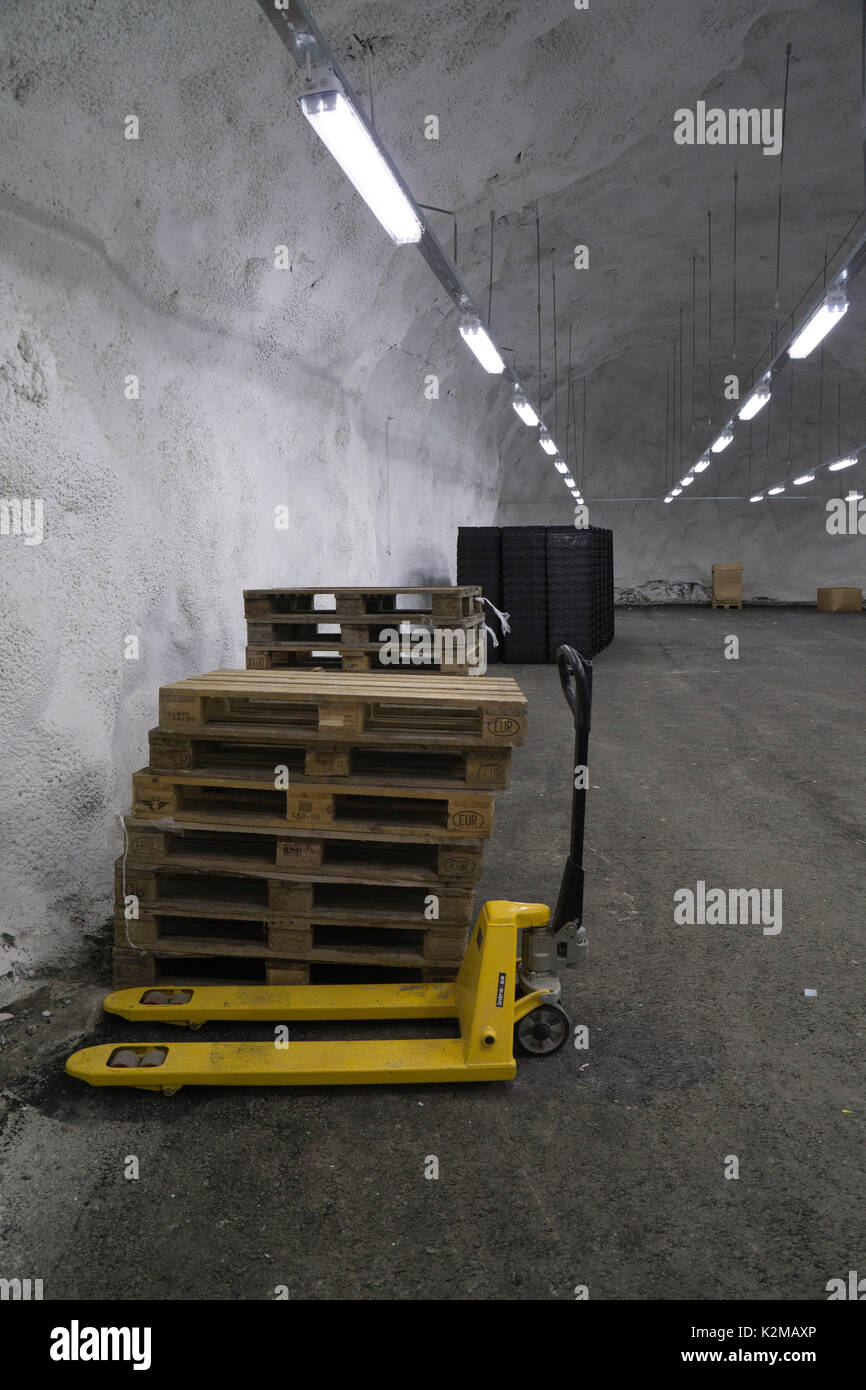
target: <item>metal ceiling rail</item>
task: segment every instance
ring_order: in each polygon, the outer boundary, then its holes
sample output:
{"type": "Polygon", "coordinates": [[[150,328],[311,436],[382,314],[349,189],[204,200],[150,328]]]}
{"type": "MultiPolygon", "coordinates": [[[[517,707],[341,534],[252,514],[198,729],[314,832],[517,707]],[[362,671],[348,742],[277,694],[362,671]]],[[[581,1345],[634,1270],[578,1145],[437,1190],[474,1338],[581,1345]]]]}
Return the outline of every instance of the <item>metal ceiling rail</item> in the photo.
{"type": "MultiPolygon", "coordinates": [[[[361,103],[303,0],[258,0],[259,5],[293,58],[301,74],[306,93],[334,87],[335,82],[342,90],[413,209],[423,229],[417,248],[460,313],[475,315],[483,324],[487,321],[470,293],[457,268],[442,247],[420,205],[382,144],[361,103]]],[[[500,377],[517,386],[520,380],[507,362],[500,377]]]]}

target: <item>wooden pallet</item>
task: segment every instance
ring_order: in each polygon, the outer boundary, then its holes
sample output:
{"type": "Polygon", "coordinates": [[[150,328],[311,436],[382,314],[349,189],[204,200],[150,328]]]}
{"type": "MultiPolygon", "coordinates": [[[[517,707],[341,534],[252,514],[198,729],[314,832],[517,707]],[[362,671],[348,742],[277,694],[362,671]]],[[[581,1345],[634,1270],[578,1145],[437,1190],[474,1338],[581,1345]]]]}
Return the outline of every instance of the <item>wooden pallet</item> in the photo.
{"type": "Polygon", "coordinates": [[[248,619],[264,619],[295,614],[316,615],[314,621],[324,623],[365,616],[396,615],[403,621],[410,621],[414,618],[452,619],[475,616],[482,610],[480,585],[440,587],[382,587],[296,588],[244,591],[245,614],[248,619]],[[398,600],[405,597],[429,599],[429,605],[419,602],[407,610],[398,606],[398,600]],[[322,602],[332,600],[334,607],[322,607],[322,602]]]}
{"type": "Polygon", "coordinates": [[[228,773],[176,772],[156,774],[143,770],[133,775],[133,815],[143,819],[183,816],[187,821],[215,826],[226,823],[289,828],[302,835],[308,833],[356,837],[380,836],[390,839],[404,835],[423,840],[441,841],[454,838],[488,838],[493,830],[494,794],[408,787],[369,786],[355,782],[336,789],[332,784],[316,783],[276,790],[273,776],[235,777],[228,773]]]}
{"type": "Polygon", "coordinates": [[[238,984],[298,985],[336,983],[381,983],[395,980],[404,983],[450,981],[456,977],[460,965],[454,962],[399,968],[370,964],[278,961],[247,957],[227,957],[223,956],[184,958],[115,946],[113,953],[113,988],[120,989],[160,986],[238,984]]]}
{"type": "Polygon", "coordinates": [[[304,922],[272,916],[224,918],[213,912],[207,916],[184,915],[176,911],[141,912],[137,919],[126,920],[121,909],[115,909],[114,944],[123,950],[139,948],[162,956],[285,959],[333,964],[356,963],[406,968],[433,963],[459,963],[464,955],[469,928],[452,926],[366,925],[342,926],[316,921],[304,922]]]}
{"type": "Polygon", "coordinates": [[[380,654],[383,644],[372,645],[364,649],[330,646],[319,641],[246,646],[245,657],[247,669],[264,671],[283,670],[301,670],[344,673],[380,673],[387,676],[402,675],[416,676],[434,673],[443,676],[466,678],[482,674],[483,659],[480,648],[474,642],[467,650],[467,660],[449,661],[432,659],[415,665],[411,660],[389,663],[382,662],[380,654]]]}
{"type": "Polygon", "coordinates": [[[115,863],[115,900],[122,917],[125,897],[135,895],[143,912],[158,914],[239,918],[260,915],[335,925],[422,927],[434,925],[426,915],[431,894],[436,898],[437,925],[469,927],[473,919],[473,891],[471,887],[420,887],[389,884],[349,884],[336,881],[289,881],[279,878],[178,870],[173,864],[141,869],[132,867],[121,858],[115,863]]]}
{"type": "Polygon", "coordinates": [[[188,771],[217,772],[225,769],[238,776],[267,776],[273,779],[275,766],[286,766],[292,783],[299,784],[357,779],[370,786],[470,787],[501,790],[509,786],[511,748],[486,748],[454,749],[416,744],[403,747],[390,743],[383,747],[347,744],[329,746],[322,744],[304,745],[273,740],[256,742],[255,730],[242,729],[239,736],[226,739],[194,737],[157,728],[149,732],[149,771],[154,772],[188,771]]]}
{"type": "MultiPolygon", "coordinates": [[[[447,627],[428,612],[423,623],[407,621],[398,609],[362,623],[348,621],[316,623],[299,624],[299,613],[271,615],[272,620],[266,623],[249,618],[246,668],[261,670],[292,668],[413,675],[435,672],[444,675],[467,677],[480,675],[486,667],[484,619],[482,613],[446,619],[447,627]],[[318,629],[340,627],[339,634],[318,629]]],[[[473,600],[481,610],[480,600],[473,600]]]]}
{"type": "MultiPolygon", "coordinates": [[[[269,613],[266,621],[260,618],[247,618],[248,645],[271,645],[275,643],[296,643],[343,647],[379,647],[385,639],[382,631],[408,631],[422,629],[428,634],[445,625],[430,612],[395,611],[362,616],[330,611],[269,613]]],[[[453,616],[447,620],[448,630],[470,632],[481,627],[485,620],[480,608],[469,616],[453,616]]]]}
{"type": "Polygon", "coordinates": [[[414,841],[408,838],[393,841],[323,838],[299,838],[289,834],[229,825],[213,830],[178,818],[169,829],[138,818],[125,818],[128,845],[127,868],[146,868],[166,865],[179,870],[212,874],[229,873],[314,882],[380,883],[404,886],[424,885],[435,891],[438,885],[476,882],[481,876],[483,844],[479,841],[435,843],[414,841]]]}
{"type": "Polygon", "coordinates": [[[421,673],[384,675],[289,671],[216,671],[161,687],[159,699],[159,726],[164,730],[222,738],[240,737],[240,730],[253,729],[256,737],[267,741],[386,744],[392,741],[405,745],[452,747],[514,747],[523,743],[526,730],[526,699],[512,678],[490,676],[461,678],[421,673]]]}

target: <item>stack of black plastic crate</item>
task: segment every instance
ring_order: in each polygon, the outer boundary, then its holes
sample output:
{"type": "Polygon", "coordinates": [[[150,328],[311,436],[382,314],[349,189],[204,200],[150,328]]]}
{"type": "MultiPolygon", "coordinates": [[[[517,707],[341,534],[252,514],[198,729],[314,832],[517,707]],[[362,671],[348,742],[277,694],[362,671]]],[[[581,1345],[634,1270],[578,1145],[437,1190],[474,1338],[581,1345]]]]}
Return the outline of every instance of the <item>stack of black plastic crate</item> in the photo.
{"type": "Polygon", "coordinates": [[[485,606],[485,622],[495,636],[495,643],[488,633],[487,648],[487,664],[503,660],[503,635],[501,625],[490,605],[501,611],[503,607],[502,584],[502,532],[500,527],[460,527],[458,531],[457,558],[457,584],[473,583],[481,586],[483,597],[490,601],[485,606]],[[461,575],[472,574],[476,577],[471,580],[462,580],[461,575]]]}
{"type": "Polygon", "coordinates": [[[597,584],[595,572],[596,542],[589,528],[581,530],[564,527],[548,527],[546,539],[548,585],[547,660],[555,661],[557,649],[564,644],[573,645],[583,656],[592,656],[599,649],[596,610],[597,584]]]}
{"type": "Polygon", "coordinates": [[[510,662],[529,663],[547,662],[547,577],[546,528],[541,526],[505,527],[502,532],[502,588],[504,609],[508,613],[510,630],[505,639],[505,659],[510,662]]]}
{"type": "MultiPolygon", "coordinates": [[[[586,657],[593,657],[612,641],[614,634],[613,571],[612,531],[594,526],[581,529],[570,526],[495,528],[460,528],[458,539],[458,583],[479,583],[486,596],[508,613],[511,630],[504,640],[504,659],[511,662],[536,663],[554,661],[559,645],[570,644],[586,657]]],[[[494,655],[490,646],[488,660],[494,655]]]]}
{"type": "Polygon", "coordinates": [[[563,526],[547,528],[548,600],[548,659],[554,661],[559,645],[573,645],[584,656],[592,657],[609,645],[614,635],[613,557],[612,531],[592,525],[582,529],[563,526]]]}

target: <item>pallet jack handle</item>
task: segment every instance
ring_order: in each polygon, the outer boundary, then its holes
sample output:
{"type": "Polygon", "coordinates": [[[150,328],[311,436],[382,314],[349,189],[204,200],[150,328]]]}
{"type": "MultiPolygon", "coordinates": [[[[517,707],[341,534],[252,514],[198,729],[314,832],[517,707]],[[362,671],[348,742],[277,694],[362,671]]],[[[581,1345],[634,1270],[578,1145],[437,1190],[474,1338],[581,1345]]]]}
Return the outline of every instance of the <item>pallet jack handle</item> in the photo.
{"type": "Polygon", "coordinates": [[[583,857],[587,794],[588,747],[591,722],[592,686],[593,669],[591,661],[584,659],[572,646],[564,645],[557,650],[557,664],[562,688],[574,718],[575,737],[572,806],[569,853],[563,873],[558,899],[550,927],[556,931],[567,922],[575,922],[579,928],[582,920],[584,880],[583,857]]]}
{"type": "MultiPolygon", "coordinates": [[[[588,946],[586,933],[582,925],[584,882],[583,855],[588,773],[588,752],[592,695],[592,664],[571,647],[563,644],[557,651],[557,665],[563,691],[574,718],[575,741],[572,780],[572,806],[569,849],[555,909],[547,925],[524,930],[521,942],[521,957],[518,967],[518,983],[526,995],[541,990],[547,997],[544,1007],[549,1015],[553,1011],[568,1021],[559,1004],[561,993],[561,968],[583,963],[587,959],[588,946]]],[[[538,1031],[550,1026],[547,1018],[534,1026],[535,1050],[543,1050],[545,1045],[538,1031]]]]}

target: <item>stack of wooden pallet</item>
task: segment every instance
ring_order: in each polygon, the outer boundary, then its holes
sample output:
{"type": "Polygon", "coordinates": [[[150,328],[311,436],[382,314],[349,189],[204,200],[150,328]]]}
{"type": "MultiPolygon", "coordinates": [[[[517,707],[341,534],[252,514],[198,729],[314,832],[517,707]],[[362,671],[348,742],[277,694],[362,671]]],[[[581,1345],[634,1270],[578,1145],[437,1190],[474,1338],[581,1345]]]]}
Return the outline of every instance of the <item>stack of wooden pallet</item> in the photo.
{"type": "Polygon", "coordinates": [[[305,588],[244,591],[248,636],[246,664],[249,669],[316,668],[349,672],[438,670],[443,674],[464,676],[476,673],[482,662],[483,625],[484,621],[481,588],[476,585],[441,588],[305,588]],[[399,633],[399,643],[382,633],[399,633]],[[397,646],[402,658],[395,662],[397,646]]]}
{"type": "Polygon", "coordinates": [[[350,977],[377,980],[454,978],[473,919],[473,883],[480,877],[483,842],[492,832],[494,791],[508,787],[512,747],[524,742],[527,702],[512,678],[392,674],[247,670],[219,671],[166,686],[160,690],[159,727],[150,732],[150,768],[133,775],[134,812],[127,820],[127,852],[116,868],[115,987],[210,980],[291,983],[350,977]]]}

